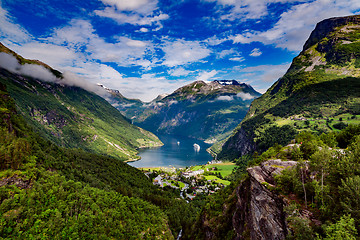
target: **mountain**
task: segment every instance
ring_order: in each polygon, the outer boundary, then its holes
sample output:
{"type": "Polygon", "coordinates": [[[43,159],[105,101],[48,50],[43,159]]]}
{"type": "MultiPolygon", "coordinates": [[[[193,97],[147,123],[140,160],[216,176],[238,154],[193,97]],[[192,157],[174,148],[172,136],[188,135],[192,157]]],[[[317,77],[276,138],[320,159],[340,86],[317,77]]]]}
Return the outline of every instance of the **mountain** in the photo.
{"type": "MultiPolygon", "coordinates": [[[[103,115],[114,127],[109,131],[116,131],[117,124],[123,124],[123,128],[130,126],[137,131],[128,131],[129,136],[122,136],[128,141],[139,132],[147,132],[129,124],[126,119],[122,122],[123,117],[103,99],[80,88],[39,81],[25,75],[34,75],[34,72],[13,73],[1,68],[0,95],[0,222],[0,239],[61,238],[90,239],[174,239],[181,229],[189,229],[195,220],[198,209],[179,198],[180,190],[168,188],[161,189],[153,184],[151,179],[141,171],[107,154],[96,154],[97,150],[84,151],[84,149],[63,147],[55,140],[42,127],[50,125],[53,132],[58,129],[49,124],[66,124],[59,127],[63,132],[69,119],[65,109],[58,109],[57,100],[65,104],[72,103],[75,110],[90,114],[82,117],[94,116],[94,122],[106,120],[95,118],[96,114],[111,114],[115,116],[103,115]],[[41,105],[53,109],[57,116],[64,116],[63,118],[39,117],[41,121],[51,123],[38,125],[23,111],[34,106],[38,106],[39,101],[47,101],[41,105]],[[49,93],[56,94],[56,101],[49,93]]],[[[89,121],[90,128],[98,127],[93,122],[89,121]]],[[[34,70],[29,59],[31,66],[26,66],[25,70],[34,70]]],[[[22,66],[15,65],[19,72],[22,66]]],[[[0,63],[4,59],[0,52],[0,63]]],[[[66,143],[71,139],[60,139],[66,143]]],[[[6,55],[6,59],[12,61],[13,59],[6,55]]],[[[102,124],[105,132],[107,126],[102,124]]]]}
{"type": "Polygon", "coordinates": [[[236,160],[237,168],[237,182],[213,197],[209,197],[189,236],[185,239],[335,239],[339,238],[358,239],[360,230],[359,191],[355,190],[360,183],[360,90],[360,15],[323,20],[318,24],[305,44],[303,50],[294,60],[286,74],[281,78],[261,97],[253,101],[247,115],[223,146],[218,158],[236,160]]]}
{"type": "Polygon", "coordinates": [[[126,116],[139,126],[150,131],[162,134],[169,134],[185,136],[213,142],[226,138],[234,128],[244,117],[252,100],[262,95],[257,92],[249,85],[232,80],[217,80],[212,82],[197,81],[189,84],[178,89],[169,95],[161,95],[149,103],[142,103],[138,100],[132,100],[124,98],[121,94],[113,92],[112,104],[126,116]]]}
{"type": "Polygon", "coordinates": [[[251,154],[256,151],[261,153],[276,143],[287,144],[298,132],[306,129],[317,133],[321,133],[345,128],[350,123],[356,123],[360,121],[360,36],[360,15],[328,19],[318,23],[306,42],[301,53],[295,58],[286,74],[276,82],[259,98],[253,101],[246,116],[227,141],[223,145],[219,157],[232,159],[242,155],[251,154]]]}
{"type": "Polygon", "coordinates": [[[32,130],[17,111],[15,102],[7,91],[6,86],[0,83],[0,190],[0,219],[2,223],[0,230],[0,239],[26,239],[43,237],[51,239],[64,238],[90,239],[99,238],[129,239],[134,238],[146,238],[173,239],[167,215],[159,208],[150,202],[146,196],[156,196],[157,200],[168,200],[169,196],[160,192],[142,172],[121,161],[113,158],[89,153],[84,151],[61,148],[44,139],[32,130]]]}
{"type": "MultiPolygon", "coordinates": [[[[58,145],[70,148],[81,148],[88,151],[94,152],[116,157],[123,160],[129,160],[138,159],[137,152],[138,148],[157,146],[162,144],[158,138],[153,134],[138,127],[133,125],[105,100],[96,94],[75,86],[66,76],[45,64],[38,61],[25,59],[2,45],[0,46],[2,65],[11,71],[2,68],[0,72],[0,82],[6,86],[12,98],[15,100],[17,108],[31,126],[43,137],[52,141],[58,145]]],[[[97,89],[96,85],[92,88],[97,89]]]]}

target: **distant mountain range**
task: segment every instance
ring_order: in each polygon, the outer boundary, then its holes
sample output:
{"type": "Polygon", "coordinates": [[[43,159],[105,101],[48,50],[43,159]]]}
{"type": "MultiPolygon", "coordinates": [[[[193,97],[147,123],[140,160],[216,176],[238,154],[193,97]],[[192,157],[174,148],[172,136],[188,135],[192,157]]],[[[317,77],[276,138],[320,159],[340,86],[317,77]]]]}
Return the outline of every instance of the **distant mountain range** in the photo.
{"type": "Polygon", "coordinates": [[[217,80],[212,82],[198,81],[194,82],[180,88],[169,95],[160,95],[150,103],[145,103],[135,99],[128,99],[115,90],[106,89],[112,94],[110,102],[123,114],[130,119],[135,124],[143,128],[158,134],[169,134],[185,136],[195,138],[209,142],[216,142],[220,140],[225,139],[244,117],[252,100],[262,95],[254,90],[250,85],[233,80],[217,80]]]}

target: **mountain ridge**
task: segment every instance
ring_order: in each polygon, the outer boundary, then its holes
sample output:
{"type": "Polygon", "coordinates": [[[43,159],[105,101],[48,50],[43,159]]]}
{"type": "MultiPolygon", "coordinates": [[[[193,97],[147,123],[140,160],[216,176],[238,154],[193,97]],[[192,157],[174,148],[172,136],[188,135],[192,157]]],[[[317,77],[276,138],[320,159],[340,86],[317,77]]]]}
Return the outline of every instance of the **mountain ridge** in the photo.
{"type": "Polygon", "coordinates": [[[337,126],[348,122],[355,121],[360,113],[358,107],[360,96],[358,91],[360,72],[360,36],[359,32],[360,26],[360,15],[347,17],[327,19],[319,23],[312,33],[303,50],[293,61],[287,73],[277,81],[259,98],[253,101],[246,116],[223,146],[220,155],[226,158],[232,158],[247,154],[251,154],[255,151],[261,152],[276,143],[285,144],[299,131],[306,129],[316,132],[324,132],[336,129],[337,126]],[[275,133],[282,132],[287,134],[280,136],[275,133]],[[322,29],[330,25],[328,30],[322,29]],[[323,38],[315,42],[318,37],[323,38]],[[296,119],[304,119],[303,121],[296,119]]]}
{"type": "MultiPolygon", "coordinates": [[[[145,147],[160,146],[161,142],[155,135],[138,127],[133,125],[105,100],[99,96],[92,92],[87,91],[79,87],[62,84],[62,79],[55,77],[46,81],[49,76],[44,74],[42,82],[35,77],[27,76],[26,72],[12,72],[2,69],[0,73],[0,82],[6,85],[10,94],[15,100],[18,108],[30,125],[40,133],[44,137],[62,146],[73,148],[82,148],[87,150],[113,156],[123,160],[134,160],[139,158],[137,155],[137,149],[145,147]]],[[[35,65],[39,65],[39,61],[27,60],[2,45],[0,49],[4,55],[7,51],[12,55],[16,54],[16,59],[23,59],[24,64],[27,64],[25,70],[32,70],[31,67],[35,65]]],[[[41,75],[43,72],[36,73],[35,76],[41,75]]],[[[95,91],[98,87],[94,86],[95,91]]]]}

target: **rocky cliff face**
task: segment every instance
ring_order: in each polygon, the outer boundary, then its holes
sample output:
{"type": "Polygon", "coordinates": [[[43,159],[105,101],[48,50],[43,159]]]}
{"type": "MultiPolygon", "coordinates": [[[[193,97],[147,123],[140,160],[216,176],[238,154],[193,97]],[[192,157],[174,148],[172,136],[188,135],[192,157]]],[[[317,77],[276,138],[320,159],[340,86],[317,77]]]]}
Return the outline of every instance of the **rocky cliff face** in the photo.
{"type": "Polygon", "coordinates": [[[274,182],[274,176],[287,168],[295,166],[296,162],[292,161],[270,160],[263,163],[259,166],[247,169],[249,176],[249,178],[241,184],[239,186],[236,190],[237,201],[236,210],[233,216],[233,224],[237,238],[244,239],[247,235],[251,239],[285,239],[288,232],[286,221],[286,215],[283,210],[285,203],[282,198],[268,189],[268,186],[273,186],[274,182]]]}
{"type": "Polygon", "coordinates": [[[354,16],[344,17],[339,17],[327,19],[322,21],[317,24],[314,30],[311,34],[309,38],[306,42],[303,48],[303,51],[314,45],[334,31],[337,27],[341,26],[350,25],[348,24],[356,25],[360,24],[360,18],[359,14],[354,16]]]}
{"type": "Polygon", "coordinates": [[[283,208],[287,206],[287,201],[279,195],[271,190],[275,185],[274,176],[281,173],[284,170],[296,166],[297,162],[293,161],[283,161],[279,159],[265,161],[259,166],[252,167],[247,169],[248,177],[240,183],[228,197],[225,201],[220,203],[222,207],[222,211],[215,216],[211,213],[211,209],[203,211],[200,221],[196,226],[195,232],[199,231],[188,239],[200,238],[207,239],[240,239],[263,240],[276,240],[285,239],[290,230],[286,220],[287,216],[283,208]]]}

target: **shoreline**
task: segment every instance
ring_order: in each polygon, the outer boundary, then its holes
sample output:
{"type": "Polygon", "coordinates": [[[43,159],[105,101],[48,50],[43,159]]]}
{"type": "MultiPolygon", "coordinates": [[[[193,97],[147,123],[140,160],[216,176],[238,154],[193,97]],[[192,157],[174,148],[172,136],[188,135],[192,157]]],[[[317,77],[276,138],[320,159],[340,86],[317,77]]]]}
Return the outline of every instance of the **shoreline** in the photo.
{"type": "Polygon", "coordinates": [[[146,149],[157,148],[164,146],[164,143],[160,142],[162,143],[157,144],[159,145],[153,146],[141,146],[136,149],[138,151],[136,155],[136,156],[140,157],[135,159],[134,158],[123,161],[124,162],[126,163],[131,162],[135,162],[141,160],[141,158],[142,157],[138,156],[139,152],[138,150],[142,150],[146,149]]]}

